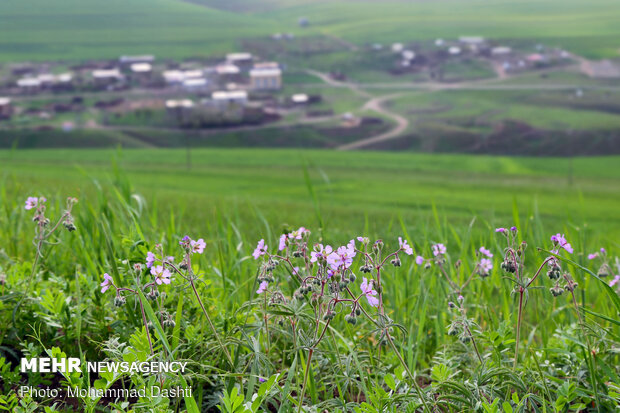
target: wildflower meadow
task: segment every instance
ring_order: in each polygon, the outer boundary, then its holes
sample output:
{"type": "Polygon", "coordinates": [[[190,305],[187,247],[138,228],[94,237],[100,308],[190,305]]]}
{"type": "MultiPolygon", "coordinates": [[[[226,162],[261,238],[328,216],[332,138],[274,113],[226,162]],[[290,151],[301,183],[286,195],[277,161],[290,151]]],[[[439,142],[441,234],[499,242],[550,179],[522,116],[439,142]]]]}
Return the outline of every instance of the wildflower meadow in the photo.
{"type": "Polygon", "coordinates": [[[544,217],[526,215],[515,208],[510,219],[471,216],[467,222],[453,223],[438,213],[411,218],[395,217],[383,228],[335,222],[336,230],[325,224],[319,212],[303,222],[268,221],[257,209],[251,220],[231,210],[217,210],[206,219],[194,217],[201,205],[190,202],[166,210],[138,189],[121,173],[109,182],[90,181],[90,190],[79,196],[65,188],[39,191],[5,178],[0,187],[0,411],[27,412],[473,412],[620,412],[620,263],[617,243],[581,225],[546,223],[544,217]]]}

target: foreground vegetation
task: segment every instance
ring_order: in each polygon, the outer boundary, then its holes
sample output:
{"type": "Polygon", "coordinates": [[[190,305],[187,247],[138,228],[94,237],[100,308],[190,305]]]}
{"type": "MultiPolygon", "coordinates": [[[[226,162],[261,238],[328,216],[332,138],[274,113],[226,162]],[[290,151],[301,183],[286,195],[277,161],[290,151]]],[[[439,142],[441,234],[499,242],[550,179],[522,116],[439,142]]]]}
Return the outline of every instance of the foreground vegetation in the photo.
{"type": "Polygon", "coordinates": [[[116,154],[115,169],[108,169],[110,153],[91,151],[2,152],[3,179],[0,188],[0,358],[2,365],[0,408],[18,411],[55,406],[51,411],[178,411],[291,411],[579,411],[614,411],[620,401],[618,297],[613,280],[617,272],[617,159],[574,159],[572,187],[567,183],[567,160],[315,152],[303,153],[252,151],[194,151],[191,169],[187,170],[184,151],[137,151],[116,154]],[[145,377],[136,374],[75,376],[18,374],[18,360],[46,353],[89,360],[173,360],[189,362],[186,374],[145,377]],[[168,389],[187,384],[193,387],[193,398],[149,397],[124,400],[96,399],[17,400],[18,385],[53,387],[65,382],[84,388],[139,388],[156,381],[168,389]],[[314,245],[318,243],[340,249],[336,257],[314,245]]]}

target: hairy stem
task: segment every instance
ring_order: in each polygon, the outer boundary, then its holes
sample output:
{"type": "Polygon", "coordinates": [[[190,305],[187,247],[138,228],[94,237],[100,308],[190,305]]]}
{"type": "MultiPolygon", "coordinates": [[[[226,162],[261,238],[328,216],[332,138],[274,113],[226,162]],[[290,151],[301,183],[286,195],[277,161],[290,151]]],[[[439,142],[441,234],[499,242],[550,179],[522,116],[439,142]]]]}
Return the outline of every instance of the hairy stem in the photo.
{"type": "Polygon", "coordinates": [[[206,310],[194,284],[194,280],[190,278],[190,284],[197,300],[203,312],[214,335],[221,349],[224,353],[231,368],[234,368],[234,364],[231,356],[227,349],[224,345],[220,338],[214,325],[206,310]]]}
{"type": "Polygon", "coordinates": [[[151,354],[152,355],[154,354],[152,342],[148,325],[147,321],[143,304],[141,299],[138,295],[138,299],[140,307],[144,325],[145,327],[148,340],[151,354]]]}
{"type": "Polygon", "coordinates": [[[522,287],[519,292],[520,296],[519,295],[518,317],[516,331],[515,353],[513,365],[513,371],[515,370],[517,365],[519,348],[520,334],[521,325],[523,309],[523,303],[524,291],[522,287]]]}
{"type": "Polygon", "coordinates": [[[393,350],[396,354],[401,364],[407,373],[421,401],[424,406],[424,411],[431,412],[427,404],[421,388],[420,388],[402,356],[396,347],[394,342],[390,334],[386,330],[386,337],[391,346],[393,350]]]}
{"type": "Polygon", "coordinates": [[[302,386],[302,390],[300,396],[297,413],[301,412],[302,404],[303,406],[303,401],[305,394],[307,384],[309,373],[309,368],[312,358],[314,350],[314,348],[310,348],[308,353],[308,357],[305,368],[304,379],[302,386]]]}

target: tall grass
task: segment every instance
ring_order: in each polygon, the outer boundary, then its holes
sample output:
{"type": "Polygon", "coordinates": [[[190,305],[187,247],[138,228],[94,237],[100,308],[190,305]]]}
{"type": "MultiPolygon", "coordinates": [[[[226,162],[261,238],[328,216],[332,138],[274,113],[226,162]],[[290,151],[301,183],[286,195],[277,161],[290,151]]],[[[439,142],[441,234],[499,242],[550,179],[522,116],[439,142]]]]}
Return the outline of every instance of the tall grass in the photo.
{"type": "MultiPolygon", "coordinates": [[[[489,221],[473,216],[467,225],[455,224],[434,207],[432,214],[393,216],[380,232],[366,222],[366,234],[341,226],[333,233],[321,215],[322,204],[306,171],[307,190],[313,195],[313,210],[305,222],[278,222],[266,218],[262,209],[232,202],[196,219],[200,204],[175,200],[173,209],[156,197],[138,193],[126,174],[116,168],[108,179],[90,181],[87,196],[82,196],[74,210],[77,232],[61,232],[52,244],[45,245],[30,290],[27,281],[35,257],[33,226],[22,202],[32,191],[19,180],[5,175],[0,184],[0,273],[7,275],[0,287],[0,357],[4,357],[0,406],[13,406],[18,384],[55,385],[60,379],[51,375],[12,376],[21,357],[37,355],[56,347],[68,355],[90,360],[119,357],[126,350],[147,358],[149,348],[141,314],[129,299],[125,307],[114,307],[111,297],[98,292],[102,273],[109,272],[120,286],[129,284],[124,262],[144,262],[145,253],[159,243],[172,254],[185,234],[207,240],[207,250],[193,262],[201,279],[194,285],[201,304],[178,281],[163,289],[162,306],[175,317],[175,327],[164,328],[156,322],[152,333],[155,358],[189,361],[190,374],[165,378],[169,386],[187,381],[194,390],[193,400],[163,398],[155,404],[139,399],[137,407],[162,411],[197,408],[206,412],[235,399],[250,401],[255,393],[266,411],[306,410],[312,405],[331,411],[412,411],[423,408],[422,400],[438,411],[564,411],[581,408],[591,411],[610,411],[618,402],[618,311],[608,287],[594,276],[597,270],[584,256],[604,246],[612,256],[618,251],[585,226],[549,226],[535,207],[523,215],[515,201],[505,226],[518,225],[519,239],[529,245],[525,268],[531,272],[549,255],[535,247],[549,247],[549,234],[564,232],[576,248],[567,267],[577,283],[577,310],[567,294],[554,299],[548,291],[552,284],[542,276],[527,297],[527,309],[523,314],[518,365],[513,373],[517,297],[510,293],[515,285],[499,267],[504,245],[489,221]],[[403,257],[401,268],[388,267],[381,273],[386,315],[403,330],[395,328],[393,347],[383,345],[371,322],[363,321],[352,327],[339,314],[332,322],[311,361],[303,351],[303,338],[292,333],[290,322],[304,323],[308,307],[291,304],[267,309],[267,326],[263,301],[256,296],[258,263],[249,258],[259,235],[274,247],[283,229],[303,225],[314,231],[314,240],[339,245],[358,235],[381,238],[394,248],[398,235],[409,240],[417,254],[432,258],[431,244],[441,242],[448,246],[445,268],[452,281],[461,286],[475,267],[475,251],[483,244],[494,252],[495,266],[487,278],[476,277],[463,293],[472,335],[479,347],[482,364],[468,340],[459,340],[447,333],[455,315],[447,306],[455,295],[435,265],[427,269],[403,257]],[[233,367],[223,355],[218,338],[230,353],[233,367]],[[412,383],[423,388],[423,397],[414,393],[412,383]],[[258,380],[279,375],[264,386],[258,380]],[[22,299],[14,322],[10,315],[22,299]],[[410,369],[415,384],[404,374],[410,369]],[[211,332],[209,316],[218,335],[211,332]]],[[[49,215],[60,216],[64,198],[75,194],[48,188],[49,215]]],[[[66,411],[87,405],[77,400],[34,401],[66,411]]],[[[290,297],[298,286],[279,274],[282,293],[290,297]]],[[[137,378],[125,376],[109,386],[140,386],[137,378]]],[[[100,400],[96,409],[124,409],[119,401],[100,400]]],[[[158,318],[149,306],[145,316],[153,323],[158,318]]],[[[96,377],[81,377],[81,385],[92,383],[96,377]]]]}

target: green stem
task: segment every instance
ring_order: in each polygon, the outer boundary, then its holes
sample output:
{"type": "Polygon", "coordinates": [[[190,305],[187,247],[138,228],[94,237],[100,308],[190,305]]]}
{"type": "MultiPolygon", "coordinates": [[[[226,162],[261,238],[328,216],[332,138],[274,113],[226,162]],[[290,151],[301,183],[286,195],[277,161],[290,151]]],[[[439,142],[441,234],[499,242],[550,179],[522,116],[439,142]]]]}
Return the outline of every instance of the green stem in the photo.
{"type": "Polygon", "coordinates": [[[393,350],[397,355],[401,364],[404,368],[412,382],[413,385],[424,406],[424,411],[431,412],[431,411],[424,398],[422,390],[415,380],[415,379],[400,353],[396,347],[394,342],[389,332],[386,332],[386,337],[391,346],[393,350]]]}
{"type": "Polygon", "coordinates": [[[515,353],[513,365],[513,371],[515,370],[517,365],[519,348],[520,334],[521,325],[523,308],[523,300],[524,292],[522,287],[520,291],[518,313],[518,317],[516,330],[516,334],[515,353]]]}
{"type": "Polygon", "coordinates": [[[190,284],[197,300],[203,312],[214,335],[220,347],[224,353],[229,363],[231,368],[234,368],[234,364],[231,356],[227,349],[224,345],[219,336],[215,327],[210,318],[201,300],[194,283],[194,279],[190,279],[190,284]]]}
{"type": "Polygon", "coordinates": [[[300,396],[297,413],[301,412],[302,404],[303,406],[303,401],[305,394],[307,384],[309,373],[309,368],[312,358],[314,350],[314,348],[310,348],[309,350],[308,357],[305,368],[304,379],[302,386],[302,390],[300,396]]]}

